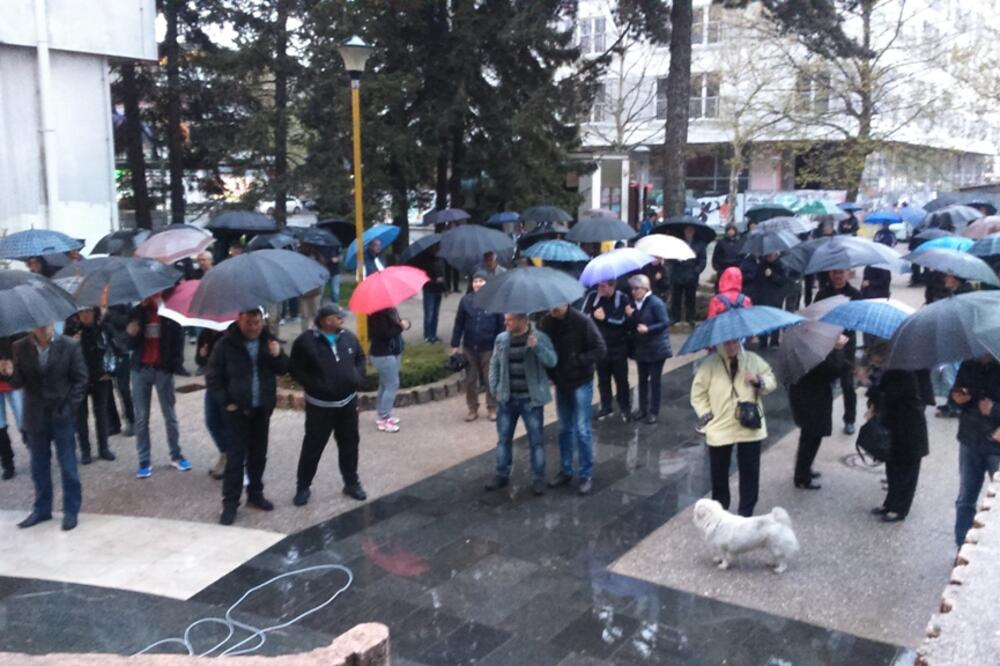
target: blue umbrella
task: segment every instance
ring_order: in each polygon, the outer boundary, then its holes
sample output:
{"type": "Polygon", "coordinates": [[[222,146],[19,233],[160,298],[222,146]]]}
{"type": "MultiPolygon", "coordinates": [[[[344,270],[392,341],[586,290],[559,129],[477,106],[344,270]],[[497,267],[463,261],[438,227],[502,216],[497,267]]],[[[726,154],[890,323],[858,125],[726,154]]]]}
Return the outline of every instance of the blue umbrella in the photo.
{"type": "Polygon", "coordinates": [[[698,325],[681,348],[679,354],[683,355],[691,353],[732,340],[739,340],[770,333],[796,324],[805,320],[802,316],[769,306],[754,306],[750,307],[731,309],[698,325]]]}
{"type": "Polygon", "coordinates": [[[520,220],[520,216],[517,212],[511,211],[504,211],[502,212],[498,212],[493,214],[487,219],[486,224],[492,226],[501,226],[506,223],[513,223],[520,220]]]}
{"type": "Polygon", "coordinates": [[[819,319],[821,321],[842,327],[846,330],[859,331],[885,339],[890,339],[905,319],[916,311],[902,302],[890,299],[866,299],[849,301],[838,306],[819,319]]]}
{"type": "MultiPolygon", "coordinates": [[[[394,225],[378,223],[366,230],[363,235],[363,242],[365,249],[374,240],[379,240],[383,247],[393,242],[398,236],[400,232],[400,228],[394,225]]],[[[357,244],[356,239],[351,242],[346,251],[343,263],[345,270],[353,270],[356,268],[357,254],[357,244]]]]}
{"type": "Polygon", "coordinates": [[[585,286],[589,287],[604,281],[611,280],[640,269],[653,261],[653,256],[635,248],[620,248],[600,255],[591,260],[584,269],[580,277],[580,282],[585,286]]]}
{"type": "Polygon", "coordinates": [[[924,251],[922,246],[905,258],[911,262],[939,272],[951,274],[960,278],[976,281],[1000,287],[1000,281],[991,267],[984,260],[962,251],[947,249],[933,249],[924,251]]]}
{"type": "Polygon", "coordinates": [[[863,207],[855,202],[845,202],[838,204],[838,207],[847,212],[855,212],[863,210],[863,207]]]}
{"type": "Polygon", "coordinates": [[[987,236],[975,242],[967,251],[970,255],[981,257],[986,257],[996,255],[1000,255],[1000,233],[996,233],[987,236]]]}
{"type": "Polygon", "coordinates": [[[544,261],[561,262],[572,262],[587,261],[591,258],[576,244],[562,240],[543,240],[532,245],[523,252],[522,256],[530,258],[538,258],[544,261]]]}
{"type": "Polygon", "coordinates": [[[923,220],[927,215],[927,211],[922,208],[918,207],[902,206],[896,211],[903,221],[914,227],[920,225],[923,220]]]}
{"type": "Polygon", "coordinates": [[[4,236],[0,241],[0,258],[24,260],[30,257],[50,254],[67,252],[81,249],[85,245],[82,241],[74,239],[63,233],[57,231],[29,229],[4,236]]]}
{"type": "Polygon", "coordinates": [[[975,243],[970,239],[958,236],[951,235],[933,239],[926,242],[915,248],[914,253],[918,253],[928,250],[939,250],[944,249],[965,252],[972,248],[975,243]]]}
{"type": "Polygon", "coordinates": [[[901,215],[893,211],[884,209],[882,210],[877,210],[865,215],[864,220],[866,223],[873,224],[888,224],[899,223],[903,221],[901,215]]]}

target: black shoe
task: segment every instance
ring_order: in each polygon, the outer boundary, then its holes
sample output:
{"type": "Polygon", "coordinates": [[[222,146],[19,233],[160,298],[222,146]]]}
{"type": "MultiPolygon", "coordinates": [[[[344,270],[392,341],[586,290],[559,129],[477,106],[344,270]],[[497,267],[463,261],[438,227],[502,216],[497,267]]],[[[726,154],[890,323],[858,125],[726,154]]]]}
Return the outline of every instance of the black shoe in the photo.
{"type": "Polygon", "coordinates": [[[578,493],[581,495],[587,495],[591,492],[592,488],[592,480],[589,478],[585,479],[582,479],[578,487],[578,493]]]}
{"type": "Polygon", "coordinates": [[[888,511],[881,518],[882,522],[889,523],[900,522],[904,520],[906,516],[896,513],[897,512],[888,511]]]}
{"type": "Polygon", "coordinates": [[[647,412],[640,410],[632,413],[632,419],[635,421],[644,421],[647,416],[647,412]]]}
{"type": "Polygon", "coordinates": [[[13,466],[8,467],[4,467],[1,476],[2,480],[9,480],[15,476],[15,470],[13,466]]]}
{"type": "Polygon", "coordinates": [[[631,420],[631,414],[627,411],[622,411],[619,415],[622,422],[625,423],[629,423],[631,420]]]}
{"type": "Polygon", "coordinates": [[[611,410],[601,410],[596,416],[596,421],[602,421],[608,418],[613,414],[611,410]]]}
{"type": "Polygon", "coordinates": [[[364,501],[367,499],[367,495],[364,490],[361,484],[358,482],[344,487],[343,492],[346,495],[358,501],[364,501]]]}
{"type": "Polygon", "coordinates": [[[560,471],[552,480],[547,483],[550,488],[555,488],[563,486],[568,484],[572,482],[573,476],[564,472],[560,471]]]}
{"type": "Polygon", "coordinates": [[[76,515],[71,514],[67,514],[63,517],[61,529],[64,531],[69,531],[75,528],[78,523],[78,519],[76,515]]]}
{"type": "Polygon", "coordinates": [[[92,457],[90,451],[85,451],[81,453],[80,460],[81,465],[89,465],[92,461],[92,457]]]}
{"type": "Polygon", "coordinates": [[[813,479],[817,479],[822,477],[821,473],[819,472],[814,471],[810,471],[810,477],[813,479]]]}
{"type": "Polygon", "coordinates": [[[272,511],[274,507],[273,503],[268,500],[262,495],[259,496],[249,497],[248,496],[246,504],[263,511],[272,511]]]}
{"type": "Polygon", "coordinates": [[[191,374],[187,369],[182,366],[182,367],[174,373],[177,375],[183,377],[189,377],[192,375],[191,374]]]}
{"type": "Polygon", "coordinates": [[[108,461],[112,461],[116,460],[116,456],[108,448],[104,448],[99,451],[99,457],[104,460],[108,461]]]}
{"type": "Polygon", "coordinates": [[[237,506],[225,506],[221,514],[219,522],[223,525],[232,525],[235,521],[237,510],[237,506]]]}
{"type": "Polygon", "coordinates": [[[127,438],[134,437],[134,425],[130,423],[127,423],[121,432],[122,436],[127,438]]]}
{"type": "Polygon", "coordinates": [[[870,514],[879,516],[884,515],[888,512],[887,508],[883,506],[879,506],[871,509],[870,514]]]}
{"type": "Polygon", "coordinates": [[[485,491],[493,491],[501,489],[509,485],[509,477],[505,477],[497,475],[489,482],[485,486],[485,491]]]}
{"type": "Polygon", "coordinates": [[[795,481],[794,484],[796,488],[810,490],[817,490],[821,489],[821,485],[815,483],[811,480],[806,481],[795,481]]]}
{"type": "Polygon", "coordinates": [[[51,514],[47,515],[42,515],[32,512],[29,516],[16,525],[20,528],[28,528],[36,525],[40,523],[51,519],[52,518],[51,514]]]}
{"type": "Polygon", "coordinates": [[[544,481],[540,479],[532,480],[531,487],[532,491],[534,495],[539,496],[543,495],[545,492],[545,485],[544,481]]]}
{"type": "Polygon", "coordinates": [[[656,424],[658,419],[656,414],[649,414],[645,419],[645,423],[650,425],[655,424],[656,424]]]}
{"type": "Polygon", "coordinates": [[[843,434],[851,435],[855,433],[855,427],[854,423],[845,423],[843,429],[843,434]]]}
{"type": "Polygon", "coordinates": [[[296,493],[293,499],[293,504],[300,507],[304,506],[308,503],[311,493],[309,487],[304,489],[299,489],[296,493]]]}

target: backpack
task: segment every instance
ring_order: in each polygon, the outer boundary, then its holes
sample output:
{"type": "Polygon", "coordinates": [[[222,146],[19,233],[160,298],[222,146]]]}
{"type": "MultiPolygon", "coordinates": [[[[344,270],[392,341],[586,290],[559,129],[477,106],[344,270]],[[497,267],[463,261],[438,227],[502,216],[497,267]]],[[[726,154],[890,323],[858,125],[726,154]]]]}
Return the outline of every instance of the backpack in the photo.
{"type": "Polygon", "coordinates": [[[745,297],[743,293],[739,293],[734,304],[726,295],[720,292],[716,296],[724,306],[724,312],[733,309],[739,309],[744,307],[745,297]]]}

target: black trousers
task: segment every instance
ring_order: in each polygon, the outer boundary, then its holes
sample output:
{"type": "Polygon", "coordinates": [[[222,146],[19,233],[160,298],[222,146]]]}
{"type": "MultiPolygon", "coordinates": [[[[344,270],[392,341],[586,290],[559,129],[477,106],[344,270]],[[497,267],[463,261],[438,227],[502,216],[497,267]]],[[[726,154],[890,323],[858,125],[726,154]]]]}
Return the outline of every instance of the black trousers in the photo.
{"type": "Polygon", "coordinates": [[[761,448],[761,441],[756,441],[720,446],[708,446],[709,452],[712,489],[712,498],[728,510],[730,502],[729,476],[732,451],[736,448],[739,477],[739,515],[746,517],[752,516],[759,495],[759,475],[761,448]]]}
{"type": "Polygon", "coordinates": [[[230,446],[227,451],[222,490],[224,506],[238,506],[242,495],[244,468],[249,479],[247,494],[251,498],[263,497],[263,485],[262,478],[266,463],[271,412],[261,408],[254,408],[247,410],[239,410],[235,412],[225,412],[227,425],[231,434],[230,446]]]}
{"type": "Polygon", "coordinates": [[[14,468],[14,454],[11,441],[6,427],[0,429],[0,469],[7,470],[14,468]]]}
{"type": "Polygon", "coordinates": [[[630,414],[630,389],[628,379],[628,361],[626,357],[612,359],[605,357],[596,363],[601,410],[605,412],[610,412],[612,408],[612,378],[615,385],[617,401],[621,414],[630,414]]]}
{"type": "Polygon", "coordinates": [[[671,286],[671,297],[670,301],[671,311],[670,315],[672,323],[681,321],[694,322],[696,318],[695,307],[697,285],[677,285],[675,284],[671,286]],[[685,317],[682,320],[682,300],[685,317]]]}
{"type": "Polygon", "coordinates": [[[135,421],[131,387],[131,355],[122,355],[117,358],[117,365],[114,377],[114,381],[121,400],[125,414],[126,422],[131,426],[135,421]]]}
{"type": "Polygon", "coordinates": [[[315,476],[320,459],[332,433],[337,443],[339,467],[344,484],[349,486],[358,483],[359,416],[356,399],[346,406],[339,408],[324,408],[306,404],[305,432],[297,470],[297,488],[300,490],[309,488],[315,476]]]}
{"type": "Polygon", "coordinates": [[[795,465],[794,478],[794,482],[798,484],[803,483],[809,483],[811,479],[812,466],[821,444],[823,437],[815,434],[804,431],[800,431],[795,465]]]}
{"type": "Polygon", "coordinates": [[[636,361],[639,385],[638,396],[639,402],[638,411],[648,414],[657,415],[660,410],[662,369],[665,361],[645,362],[636,361]]]}
{"type": "Polygon", "coordinates": [[[809,306],[812,302],[816,283],[816,278],[815,274],[808,274],[804,276],[803,285],[803,298],[805,306],[809,306]]]}
{"type": "Polygon", "coordinates": [[[919,458],[915,460],[891,461],[886,462],[886,474],[888,482],[888,490],[884,504],[887,510],[905,517],[908,513],[912,504],[919,476],[921,462],[919,458]]]}
{"type": "Polygon", "coordinates": [[[844,365],[839,380],[843,395],[844,409],[844,423],[855,423],[856,419],[857,402],[857,398],[854,381],[854,366],[852,362],[844,365]]]}
{"type": "Polygon", "coordinates": [[[76,431],[78,443],[81,453],[90,453],[91,447],[87,396],[89,395],[94,414],[96,435],[98,450],[102,451],[108,448],[109,424],[109,408],[113,389],[111,380],[93,382],[88,388],[87,393],[77,409],[77,416],[76,431]]]}

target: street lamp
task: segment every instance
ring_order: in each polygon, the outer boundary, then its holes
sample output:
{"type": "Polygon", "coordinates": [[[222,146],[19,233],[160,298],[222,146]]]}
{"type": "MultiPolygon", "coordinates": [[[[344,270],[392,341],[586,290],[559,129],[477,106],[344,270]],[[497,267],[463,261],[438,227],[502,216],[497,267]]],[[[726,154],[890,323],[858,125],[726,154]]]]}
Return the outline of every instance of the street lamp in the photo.
{"type": "MultiPolygon", "coordinates": [[[[353,131],[353,150],[356,248],[356,280],[359,285],[364,278],[363,212],[360,105],[360,79],[372,50],[360,37],[354,36],[337,49],[350,76],[353,131]]],[[[368,349],[367,323],[365,315],[357,313],[357,334],[364,349],[368,349]]]]}

